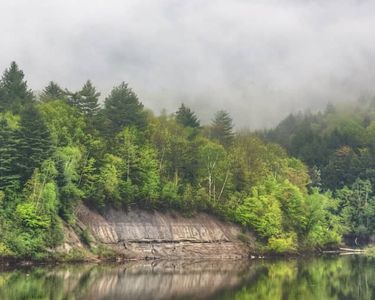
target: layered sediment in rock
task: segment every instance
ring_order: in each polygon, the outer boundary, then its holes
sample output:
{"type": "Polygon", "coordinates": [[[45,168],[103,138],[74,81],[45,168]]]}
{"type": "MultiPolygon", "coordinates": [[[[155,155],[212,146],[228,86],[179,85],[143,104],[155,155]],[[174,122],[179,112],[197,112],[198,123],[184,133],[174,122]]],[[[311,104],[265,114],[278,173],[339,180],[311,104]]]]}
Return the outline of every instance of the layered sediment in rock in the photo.
{"type": "Polygon", "coordinates": [[[240,241],[239,237],[243,235],[239,227],[233,224],[221,221],[210,215],[202,213],[190,218],[184,217],[179,214],[143,211],[144,210],[133,210],[126,212],[119,210],[110,209],[103,216],[84,206],[80,206],[76,213],[81,227],[89,231],[97,243],[104,244],[127,258],[134,258],[138,259],[151,258],[185,259],[200,258],[222,259],[223,258],[234,259],[247,258],[251,250],[249,244],[240,241]]]}

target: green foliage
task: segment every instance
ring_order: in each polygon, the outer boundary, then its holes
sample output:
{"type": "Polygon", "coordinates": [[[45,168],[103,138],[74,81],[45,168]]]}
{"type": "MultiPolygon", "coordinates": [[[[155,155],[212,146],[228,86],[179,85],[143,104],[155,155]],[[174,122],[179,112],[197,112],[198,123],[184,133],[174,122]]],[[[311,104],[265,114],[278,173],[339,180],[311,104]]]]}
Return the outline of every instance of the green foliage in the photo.
{"type": "Polygon", "coordinates": [[[74,222],[73,210],[79,200],[83,197],[83,193],[79,186],[80,176],[79,168],[81,164],[82,160],[82,154],[79,148],[75,147],[63,147],[57,149],[54,156],[54,159],[56,163],[56,167],[58,172],[56,182],[59,188],[60,202],[60,215],[66,220],[70,223],[74,222]]]}
{"type": "MultiPolygon", "coordinates": [[[[236,218],[240,223],[253,229],[263,238],[267,238],[279,235],[282,229],[282,212],[280,204],[273,193],[272,187],[268,186],[260,186],[253,189],[252,194],[250,197],[245,198],[243,204],[238,207],[236,211],[236,218]]],[[[271,183],[275,185],[277,183],[271,183]]]]}
{"type": "Polygon", "coordinates": [[[146,124],[146,115],[143,108],[143,104],[139,100],[136,94],[130,89],[126,83],[122,82],[119,86],[113,88],[109,96],[106,98],[105,103],[104,115],[108,121],[108,125],[109,133],[111,134],[119,132],[123,127],[128,126],[133,126],[141,129],[145,128],[146,124]]]}
{"type": "Polygon", "coordinates": [[[210,130],[210,137],[215,140],[216,140],[221,144],[227,147],[231,145],[232,144],[234,135],[233,130],[233,121],[229,114],[225,111],[221,110],[216,113],[213,120],[212,119],[212,124],[210,130]]]}
{"type": "Polygon", "coordinates": [[[46,103],[42,103],[38,105],[39,112],[48,129],[52,141],[55,146],[63,146],[76,145],[83,142],[87,137],[85,134],[86,123],[84,117],[80,114],[76,108],[70,106],[61,100],[52,100],[46,103]]]}
{"type": "Polygon", "coordinates": [[[118,255],[114,250],[104,245],[97,245],[99,246],[95,247],[92,248],[92,252],[100,258],[108,261],[115,260],[118,255]]]}
{"type": "MultiPolygon", "coordinates": [[[[111,154],[106,154],[104,158],[103,163],[99,171],[99,175],[97,185],[97,191],[95,201],[100,208],[104,208],[107,203],[117,206],[121,205],[123,201],[128,202],[129,199],[122,199],[121,194],[121,179],[124,174],[124,163],[122,159],[118,157],[111,154]]],[[[124,191],[130,190],[132,185],[128,183],[124,186],[124,191]]],[[[124,193],[127,195],[132,194],[128,193],[124,193]]]]}
{"type": "Polygon", "coordinates": [[[25,182],[31,175],[35,168],[39,168],[45,159],[49,158],[53,151],[53,145],[49,131],[38,110],[34,105],[25,106],[21,113],[20,128],[19,133],[20,137],[20,141],[18,145],[18,151],[20,158],[19,160],[18,171],[21,177],[22,182],[25,182]]]}
{"type": "Polygon", "coordinates": [[[350,188],[345,187],[337,191],[337,197],[340,202],[341,213],[343,217],[343,221],[347,226],[348,233],[353,233],[358,237],[372,235],[375,231],[375,197],[374,197],[370,181],[366,180],[357,179],[350,188]]]}
{"type": "Polygon", "coordinates": [[[88,80],[84,85],[82,88],[78,93],[78,103],[77,103],[79,108],[84,114],[89,116],[90,117],[91,117],[97,114],[99,110],[99,105],[98,101],[100,96],[100,93],[96,91],[96,89],[92,84],[90,80],[88,80]]]}
{"type": "Polygon", "coordinates": [[[40,100],[43,102],[51,101],[56,100],[65,100],[66,98],[66,94],[62,88],[56,83],[52,81],[50,81],[48,85],[44,88],[42,93],[40,96],[40,100]]]}
{"type": "Polygon", "coordinates": [[[10,257],[14,256],[14,255],[13,251],[8,248],[8,246],[1,242],[0,243],[0,257],[10,257]]]}
{"type": "Polygon", "coordinates": [[[295,234],[290,234],[289,236],[281,237],[272,237],[268,240],[267,249],[268,251],[273,252],[279,254],[296,252],[296,238],[295,234]]]}
{"type": "Polygon", "coordinates": [[[198,128],[200,127],[200,122],[198,118],[195,114],[195,113],[191,111],[191,109],[187,107],[183,104],[181,104],[181,105],[176,113],[176,119],[177,123],[178,123],[185,127],[198,128]]]}
{"type": "Polygon", "coordinates": [[[337,208],[337,202],[333,200],[329,194],[323,195],[314,190],[312,194],[305,194],[294,185],[287,181],[279,182],[274,179],[268,178],[265,183],[254,188],[250,197],[245,198],[242,204],[238,206],[235,216],[238,221],[256,231],[261,238],[268,239],[268,250],[278,252],[282,252],[281,248],[288,252],[295,251],[298,245],[303,248],[310,249],[331,245],[337,245],[340,241],[340,235],[342,231],[339,220],[333,213],[334,209],[337,208]]]}
{"type": "Polygon", "coordinates": [[[23,192],[21,201],[16,205],[14,213],[10,215],[7,234],[4,237],[5,245],[14,253],[18,256],[38,259],[43,257],[47,248],[57,246],[62,240],[62,227],[61,222],[57,215],[58,196],[57,189],[54,179],[56,172],[52,161],[46,161],[43,165],[40,172],[37,168],[32,177],[27,183],[23,192]]]}
{"type": "Polygon", "coordinates": [[[165,183],[161,191],[161,200],[163,203],[167,203],[169,207],[179,208],[180,204],[180,198],[178,192],[178,186],[176,186],[174,182],[169,182],[165,183]]]}
{"type": "MultiPolygon", "coordinates": [[[[57,83],[50,82],[41,95],[40,102],[34,103],[33,96],[16,64],[12,64],[10,69],[6,70],[0,84],[0,228],[1,252],[18,256],[38,258],[48,255],[48,250],[60,244],[63,238],[62,219],[69,224],[75,224],[75,208],[83,201],[95,209],[103,211],[109,207],[121,208],[174,209],[188,215],[204,211],[241,224],[254,231],[266,250],[281,253],[335,245],[339,242],[344,228],[362,235],[373,231],[374,216],[372,186],[375,182],[375,161],[372,157],[375,149],[375,120],[369,119],[367,123],[350,114],[350,123],[330,109],[325,114],[290,116],[273,131],[265,133],[268,139],[279,141],[287,150],[278,145],[262,141],[257,134],[248,131],[234,132],[232,119],[226,111],[217,111],[211,124],[203,127],[195,114],[183,104],[172,116],[164,113],[157,117],[146,111],[137,96],[125,82],[113,89],[105,101],[104,109],[97,103],[100,94],[89,80],[78,92],[63,91],[57,83]],[[345,188],[336,193],[339,203],[328,193],[321,193],[314,187],[329,188],[341,188],[354,182],[356,178],[369,179],[370,183],[359,182],[355,187],[345,188]],[[299,159],[287,155],[288,151],[310,164],[311,170],[299,159]]],[[[89,245],[89,238],[84,232],[81,237],[89,245]]]]}
{"type": "Polygon", "coordinates": [[[207,187],[206,191],[208,195],[209,204],[215,205],[223,199],[227,190],[226,188],[231,179],[229,160],[227,153],[223,146],[205,139],[200,139],[200,146],[198,150],[198,164],[201,168],[197,169],[201,179],[199,185],[207,187]]]}
{"type": "Polygon", "coordinates": [[[30,202],[26,202],[28,203],[23,203],[18,205],[16,209],[16,215],[22,224],[23,227],[26,228],[33,230],[41,229],[41,230],[49,228],[50,224],[50,221],[47,216],[39,214],[38,209],[36,203],[30,202]]]}
{"type": "Polygon", "coordinates": [[[375,258],[375,246],[370,246],[366,248],[365,251],[365,255],[371,257],[375,258]]]}
{"type": "Polygon", "coordinates": [[[27,88],[27,83],[24,79],[24,75],[23,71],[19,69],[18,65],[13,61],[8,69],[5,70],[2,77],[0,81],[0,111],[11,111],[17,113],[21,111],[23,106],[32,103],[33,99],[33,95],[31,91],[27,88]]]}
{"type": "Polygon", "coordinates": [[[20,158],[18,153],[19,139],[17,127],[11,125],[12,115],[1,114],[0,117],[0,189],[3,190],[11,189],[15,190],[18,186],[20,176],[17,170],[18,162],[20,158]]]}
{"type": "Polygon", "coordinates": [[[341,235],[343,231],[340,218],[335,213],[338,207],[338,201],[332,197],[331,193],[320,194],[317,189],[314,189],[311,194],[307,196],[305,206],[305,218],[304,227],[302,228],[302,232],[306,233],[303,243],[307,248],[316,247],[333,246],[339,244],[341,241],[341,235]]]}
{"type": "Polygon", "coordinates": [[[360,102],[343,104],[334,106],[330,105],[324,113],[290,115],[274,129],[266,132],[263,136],[269,140],[278,142],[284,146],[290,154],[294,155],[303,160],[310,168],[311,179],[310,188],[315,186],[327,190],[332,190],[340,200],[340,209],[332,213],[341,215],[343,224],[346,229],[346,234],[358,237],[366,237],[374,232],[374,225],[373,192],[375,185],[375,161],[374,157],[375,149],[375,138],[374,101],[370,99],[365,99],[360,102]]]}
{"type": "Polygon", "coordinates": [[[89,231],[85,229],[86,230],[82,230],[80,234],[80,239],[85,245],[90,246],[92,242],[92,237],[89,232],[89,231]]]}

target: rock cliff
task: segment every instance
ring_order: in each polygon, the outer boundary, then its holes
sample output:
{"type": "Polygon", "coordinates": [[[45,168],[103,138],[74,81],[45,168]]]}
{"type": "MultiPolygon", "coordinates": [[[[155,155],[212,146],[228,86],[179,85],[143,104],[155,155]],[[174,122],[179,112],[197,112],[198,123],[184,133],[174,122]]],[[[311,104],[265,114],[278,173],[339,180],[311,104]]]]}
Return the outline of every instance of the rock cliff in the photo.
{"type": "Polygon", "coordinates": [[[247,258],[251,250],[252,237],[247,234],[248,243],[242,242],[244,236],[238,226],[220,220],[210,215],[202,213],[190,218],[184,217],[179,214],[171,213],[152,212],[140,210],[132,210],[127,212],[111,209],[102,215],[89,209],[82,205],[76,211],[79,222],[79,226],[91,234],[95,243],[104,244],[123,256],[127,258],[139,259],[152,258],[185,259],[205,258],[216,259],[226,258],[231,259],[247,258]]]}

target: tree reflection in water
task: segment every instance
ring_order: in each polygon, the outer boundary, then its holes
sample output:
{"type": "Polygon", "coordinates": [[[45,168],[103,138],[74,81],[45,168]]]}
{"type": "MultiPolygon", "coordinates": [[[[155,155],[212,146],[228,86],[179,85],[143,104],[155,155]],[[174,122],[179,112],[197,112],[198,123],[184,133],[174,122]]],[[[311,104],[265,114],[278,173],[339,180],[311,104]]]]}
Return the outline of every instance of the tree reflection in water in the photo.
{"type": "Polygon", "coordinates": [[[250,261],[251,262],[237,261],[161,261],[135,262],[118,265],[70,265],[55,267],[34,267],[29,269],[7,270],[0,271],[0,299],[58,299],[193,299],[308,299],[375,299],[375,260],[361,256],[348,256],[344,257],[324,257],[304,259],[250,261]]]}

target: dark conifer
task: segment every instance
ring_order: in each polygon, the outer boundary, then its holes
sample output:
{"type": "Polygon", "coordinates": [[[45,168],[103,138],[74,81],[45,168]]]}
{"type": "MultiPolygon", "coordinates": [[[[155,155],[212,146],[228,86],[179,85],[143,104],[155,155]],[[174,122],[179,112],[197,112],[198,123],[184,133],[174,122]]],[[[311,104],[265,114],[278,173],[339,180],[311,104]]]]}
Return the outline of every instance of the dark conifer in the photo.
{"type": "Polygon", "coordinates": [[[50,81],[50,83],[44,89],[42,93],[40,98],[42,101],[59,100],[63,100],[66,98],[66,94],[62,88],[56,83],[52,81],[50,81]]]}
{"type": "Polygon", "coordinates": [[[234,137],[233,127],[233,123],[232,119],[229,114],[225,111],[221,110],[216,113],[211,126],[211,138],[212,138],[218,141],[223,145],[225,146],[229,146],[232,144],[234,137]]]}
{"type": "Polygon", "coordinates": [[[114,133],[119,131],[123,128],[127,126],[132,126],[143,129],[146,125],[146,114],[143,105],[139,100],[137,96],[131,88],[123,81],[119,86],[113,88],[109,96],[106,98],[105,103],[104,116],[108,119],[111,133],[114,133]]]}
{"type": "Polygon", "coordinates": [[[192,112],[190,108],[185,106],[186,105],[182,104],[176,113],[176,121],[180,124],[185,127],[198,128],[200,127],[200,122],[198,118],[195,114],[196,113],[192,112]]]}
{"type": "Polygon", "coordinates": [[[53,151],[53,144],[48,129],[36,107],[33,105],[27,105],[21,113],[20,130],[20,140],[19,149],[20,159],[18,165],[19,174],[21,175],[22,182],[25,182],[32,174],[35,168],[40,167],[43,161],[49,157],[50,157],[53,151]]]}
{"type": "Polygon", "coordinates": [[[27,83],[24,79],[24,75],[23,71],[19,69],[18,65],[14,62],[12,62],[9,68],[5,70],[1,79],[0,84],[0,111],[10,110],[17,113],[21,111],[21,107],[33,101],[33,95],[32,91],[27,88],[27,83]]]}

